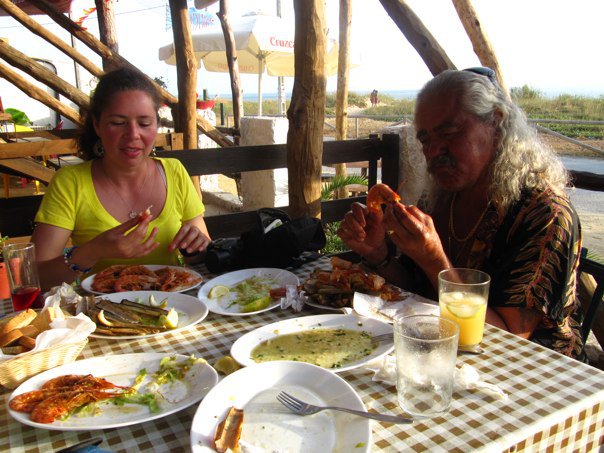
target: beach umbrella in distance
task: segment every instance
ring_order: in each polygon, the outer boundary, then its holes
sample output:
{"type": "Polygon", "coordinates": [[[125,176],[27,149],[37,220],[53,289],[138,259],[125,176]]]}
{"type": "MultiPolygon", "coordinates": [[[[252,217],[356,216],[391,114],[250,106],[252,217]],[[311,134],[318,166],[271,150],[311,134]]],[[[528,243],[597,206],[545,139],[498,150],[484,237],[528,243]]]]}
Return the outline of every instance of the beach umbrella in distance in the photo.
{"type": "MultiPolygon", "coordinates": [[[[251,13],[238,18],[234,18],[231,22],[237,52],[239,69],[240,73],[258,74],[258,93],[259,115],[262,115],[262,77],[265,71],[269,76],[294,76],[294,24],[279,17],[260,13],[251,13]]],[[[193,46],[195,54],[199,62],[210,72],[228,72],[225,41],[222,28],[217,24],[192,35],[193,46]]],[[[337,41],[329,39],[325,58],[327,75],[333,75],[337,73],[338,49],[337,41]]],[[[174,45],[173,43],[160,47],[158,56],[160,60],[172,65],[176,64],[174,45]]]]}

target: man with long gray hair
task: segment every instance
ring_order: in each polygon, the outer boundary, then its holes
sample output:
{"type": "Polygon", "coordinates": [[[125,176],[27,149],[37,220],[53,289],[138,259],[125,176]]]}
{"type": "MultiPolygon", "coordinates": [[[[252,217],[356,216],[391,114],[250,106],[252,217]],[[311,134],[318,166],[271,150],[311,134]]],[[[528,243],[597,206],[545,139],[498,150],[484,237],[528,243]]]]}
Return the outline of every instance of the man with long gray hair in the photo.
{"type": "Polygon", "coordinates": [[[454,267],[477,268],[492,276],[486,322],[580,360],[585,360],[580,332],[581,313],[576,291],[577,270],[581,241],[579,218],[565,191],[569,177],[559,159],[539,138],[521,110],[501,89],[492,70],[488,68],[471,68],[463,71],[447,70],[435,77],[424,86],[418,95],[415,113],[416,136],[421,144],[429,175],[429,188],[417,207],[396,203],[387,205],[384,211],[373,212],[356,203],[345,216],[338,233],[347,245],[362,257],[365,265],[401,287],[432,298],[436,297],[439,271],[454,267]]]}

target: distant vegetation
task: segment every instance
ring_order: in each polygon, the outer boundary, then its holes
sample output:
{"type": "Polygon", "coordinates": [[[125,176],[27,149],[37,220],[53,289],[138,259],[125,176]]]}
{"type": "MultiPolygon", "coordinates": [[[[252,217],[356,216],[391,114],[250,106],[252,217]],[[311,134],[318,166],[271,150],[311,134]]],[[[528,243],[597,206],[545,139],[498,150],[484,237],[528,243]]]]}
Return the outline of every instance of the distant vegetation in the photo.
{"type": "MultiPolygon", "coordinates": [[[[511,89],[511,95],[523,109],[529,118],[601,121],[604,120],[604,95],[597,98],[563,94],[553,98],[548,98],[540,91],[526,85],[521,87],[515,87],[511,89]]],[[[413,115],[415,103],[414,99],[396,99],[385,94],[379,94],[379,105],[371,107],[369,101],[369,93],[361,93],[349,92],[348,105],[355,108],[355,113],[374,116],[387,116],[389,122],[393,122],[404,115],[413,115]]],[[[543,123],[544,126],[568,136],[579,139],[604,139],[604,125],[572,125],[543,123]]],[[[276,100],[265,100],[263,104],[263,114],[278,114],[278,104],[276,100]]],[[[328,93],[326,97],[326,115],[335,115],[335,107],[336,97],[335,93],[328,93]]],[[[248,114],[257,114],[257,102],[244,101],[244,111],[248,114]]],[[[226,101],[218,99],[217,102],[225,102],[225,115],[232,115],[232,104],[230,100],[226,101]]],[[[218,103],[214,111],[219,115],[219,108],[218,103]]]]}

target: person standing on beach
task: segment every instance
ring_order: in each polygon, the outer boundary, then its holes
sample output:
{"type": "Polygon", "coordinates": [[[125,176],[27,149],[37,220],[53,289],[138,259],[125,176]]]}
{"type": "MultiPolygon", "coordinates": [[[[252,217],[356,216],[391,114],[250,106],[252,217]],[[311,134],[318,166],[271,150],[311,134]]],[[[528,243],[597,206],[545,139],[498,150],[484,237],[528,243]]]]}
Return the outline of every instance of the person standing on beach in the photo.
{"type": "Polygon", "coordinates": [[[370,97],[370,101],[372,106],[376,106],[378,103],[378,91],[375,89],[371,92],[370,97]]]}

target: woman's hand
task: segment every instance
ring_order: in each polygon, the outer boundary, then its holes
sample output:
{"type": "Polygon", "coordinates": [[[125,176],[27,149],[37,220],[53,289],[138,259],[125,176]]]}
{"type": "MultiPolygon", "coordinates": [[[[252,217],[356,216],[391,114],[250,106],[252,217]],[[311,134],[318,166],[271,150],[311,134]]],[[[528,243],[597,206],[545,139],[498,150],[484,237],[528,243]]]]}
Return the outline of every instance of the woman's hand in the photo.
{"type": "Polygon", "coordinates": [[[346,213],[338,229],[337,234],[346,244],[351,250],[362,256],[369,262],[380,262],[386,257],[388,252],[385,240],[385,230],[382,225],[382,219],[383,215],[381,211],[375,212],[369,211],[366,207],[359,203],[353,203],[350,211],[346,213]]]}
{"type": "Polygon", "coordinates": [[[98,255],[97,261],[102,258],[123,259],[137,258],[145,256],[159,246],[159,242],[154,241],[158,231],[155,227],[146,239],[149,225],[153,217],[152,215],[141,216],[134,219],[129,220],[119,225],[100,234],[89,243],[94,249],[98,255]]]}
{"type": "Polygon", "coordinates": [[[199,216],[191,220],[184,222],[172,241],[168,246],[168,250],[172,252],[178,249],[185,251],[187,255],[197,254],[205,250],[211,241],[208,231],[202,216],[199,216]]]}

